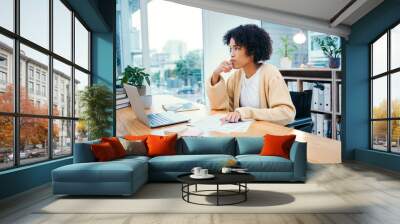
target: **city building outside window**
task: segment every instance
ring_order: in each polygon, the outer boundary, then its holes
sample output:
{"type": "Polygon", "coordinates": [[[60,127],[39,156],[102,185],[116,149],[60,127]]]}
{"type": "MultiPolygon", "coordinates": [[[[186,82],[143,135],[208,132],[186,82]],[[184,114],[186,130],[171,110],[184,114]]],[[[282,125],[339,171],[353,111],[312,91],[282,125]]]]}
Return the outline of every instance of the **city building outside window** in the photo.
{"type": "Polygon", "coordinates": [[[32,81],[30,81],[28,82],[29,94],[33,94],[34,92],[34,85],[32,81]]]}
{"type": "Polygon", "coordinates": [[[33,67],[31,66],[29,66],[29,72],[28,70],[29,75],[29,79],[33,80],[34,78],[34,74],[33,67]]]}
{"type": "Polygon", "coordinates": [[[80,80],[73,80],[73,71],[85,73],[88,81],[91,75],[90,66],[90,32],[85,24],[75,16],[75,12],[69,9],[62,0],[50,0],[53,4],[49,4],[49,0],[20,1],[19,13],[14,14],[14,5],[12,0],[5,0],[0,4],[12,12],[12,17],[21,16],[4,21],[1,14],[0,26],[8,30],[7,32],[0,31],[0,83],[5,82],[5,88],[0,87],[0,122],[3,126],[0,130],[0,170],[12,168],[56,158],[72,155],[74,136],[79,135],[81,140],[87,138],[84,125],[79,127],[79,134],[75,127],[80,116],[74,116],[72,106],[74,101],[79,102],[78,92],[72,92],[72,88],[65,88],[65,85],[71,86],[75,83],[80,83],[80,80]],[[15,88],[13,71],[16,64],[20,66],[17,76],[20,84],[19,88],[15,88]],[[62,108],[56,105],[61,90],[63,103],[62,108]],[[20,21],[16,26],[20,33],[15,33],[13,21],[20,21]],[[64,85],[61,89],[56,79],[63,79],[64,85]],[[53,89],[50,91],[50,78],[53,78],[53,89]],[[19,61],[14,62],[14,52],[18,55],[19,61]],[[56,60],[53,55],[63,58],[62,62],[56,60]],[[14,111],[15,104],[20,108],[19,112],[14,111]],[[51,96],[55,104],[50,108],[51,96]],[[75,42],[76,49],[72,49],[72,42],[75,42]],[[13,132],[14,128],[19,130],[17,134],[13,132]],[[50,42],[53,42],[53,49],[50,48],[50,42]],[[75,57],[75,64],[72,59],[74,53],[75,57]],[[8,32],[18,34],[12,36],[8,32]],[[19,94],[15,94],[16,90],[20,90],[19,94]],[[49,28],[49,24],[53,25],[52,29],[49,28]],[[14,43],[19,44],[17,49],[14,43]],[[13,95],[19,96],[16,100],[13,95]],[[53,35],[49,35],[51,30],[53,35]],[[14,51],[20,49],[18,53],[14,51]],[[49,63],[50,59],[54,63],[49,63]],[[48,73],[53,70],[53,74],[48,73]],[[15,141],[19,145],[14,145],[15,141]]]}
{"type": "Polygon", "coordinates": [[[371,142],[371,149],[395,153],[400,153],[400,94],[398,90],[400,83],[400,24],[397,24],[378,37],[370,44],[371,66],[370,82],[371,108],[370,122],[371,142]]]}
{"type": "Polygon", "coordinates": [[[0,72],[0,84],[5,85],[6,85],[7,81],[7,74],[5,72],[1,71],[0,72]]]}
{"type": "Polygon", "coordinates": [[[4,55],[0,54],[0,67],[4,67],[3,68],[7,67],[7,57],[4,55]]]}

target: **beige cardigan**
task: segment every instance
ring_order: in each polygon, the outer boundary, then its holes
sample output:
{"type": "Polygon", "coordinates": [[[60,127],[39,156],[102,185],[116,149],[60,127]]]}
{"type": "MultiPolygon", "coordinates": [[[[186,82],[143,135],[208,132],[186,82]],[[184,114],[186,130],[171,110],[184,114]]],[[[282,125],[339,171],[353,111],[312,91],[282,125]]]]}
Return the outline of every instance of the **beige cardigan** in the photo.
{"type": "Polygon", "coordinates": [[[212,75],[207,81],[206,88],[208,97],[210,102],[211,109],[235,111],[239,112],[242,119],[246,119],[251,118],[257,120],[265,120],[280,124],[285,125],[293,121],[296,113],[295,108],[293,104],[286,84],[281,74],[277,68],[270,64],[263,64],[260,68],[260,86],[259,90],[260,102],[260,108],[244,107],[239,107],[239,102],[241,90],[241,76],[245,75],[242,69],[235,71],[233,75],[227,79],[226,85],[223,78],[216,84],[212,87],[211,82],[212,75]]]}

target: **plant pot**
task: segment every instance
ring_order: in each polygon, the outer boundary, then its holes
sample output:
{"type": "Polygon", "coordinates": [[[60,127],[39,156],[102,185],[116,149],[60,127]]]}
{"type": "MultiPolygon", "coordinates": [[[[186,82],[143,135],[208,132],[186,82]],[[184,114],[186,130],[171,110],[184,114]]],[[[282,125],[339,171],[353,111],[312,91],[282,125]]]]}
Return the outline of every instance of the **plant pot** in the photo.
{"type": "Polygon", "coordinates": [[[146,86],[144,85],[140,86],[136,86],[137,89],[140,96],[145,96],[146,94],[146,86]]]}
{"type": "Polygon", "coordinates": [[[340,66],[340,58],[337,58],[329,57],[329,67],[332,68],[339,68],[340,66]]]}
{"type": "Polygon", "coordinates": [[[292,67],[292,63],[291,59],[287,57],[284,57],[280,59],[280,68],[286,69],[284,68],[290,68],[292,67]]]}

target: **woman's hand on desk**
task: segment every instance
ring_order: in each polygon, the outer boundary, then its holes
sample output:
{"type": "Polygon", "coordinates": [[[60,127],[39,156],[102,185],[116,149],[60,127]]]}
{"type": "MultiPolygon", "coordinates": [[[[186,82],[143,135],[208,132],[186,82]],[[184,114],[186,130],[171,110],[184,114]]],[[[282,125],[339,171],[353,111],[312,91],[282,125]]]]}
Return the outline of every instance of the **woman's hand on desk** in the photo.
{"type": "Polygon", "coordinates": [[[221,122],[222,124],[230,122],[228,123],[235,123],[240,121],[241,117],[240,113],[236,111],[234,112],[229,112],[226,116],[221,118],[221,122]]]}

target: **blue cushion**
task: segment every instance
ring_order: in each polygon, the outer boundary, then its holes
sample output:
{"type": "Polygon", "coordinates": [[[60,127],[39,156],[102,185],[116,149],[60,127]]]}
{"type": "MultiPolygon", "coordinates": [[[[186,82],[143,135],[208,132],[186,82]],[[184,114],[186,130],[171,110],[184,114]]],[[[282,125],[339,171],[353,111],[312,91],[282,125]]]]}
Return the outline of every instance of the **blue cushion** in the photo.
{"type": "Polygon", "coordinates": [[[253,154],[258,154],[260,153],[264,143],[264,141],[263,137],[237,137],[236,140],[237,142],[236,155],[253,154]]]}
{"type": "Polygon", "coordinates": [[[131,155],[115,160],[113,160],[113,162],[118,161],[124,161],[129,162],[133,160],[133,161],[135,160],[139,160],[145,162],[146,162],[151,158],[146,156],[144,156],[131,155]]]}
{"type": "Polygon", "coordinates": [[[100,143],[100,140],[95,140],[91,141],[78,143],[75,143],[74,147],[73,160],[74,163],[80,163],[91,162],[95,162],[96,160],[91,150],[91,145],[100,143]]]}
{"type": "Polygon", "coordinates": [[[225,164],[226,166],[227,161],[231,159],[236,159],[230,155],[219,155],[213,154],[211,155],[183,155],[165,156],[161,156],[155,157],[149,160],[149,170],[152,172],[157,171],[170,172],[168,171],[179,172],[190,172],[193,167],[201,167],[206,168],[214,172],[219,171],[225,164]]]}
{"type": "Polygon", "coordinates": [[[234,155],[235,151],[235,139],[232,137],[183,137],[178,141],[177,150],[177,154],[195,155],[204,154],[219,154],[234,155]]]}
{"type": "Polygon", "coordinates": [[[240,167],[245,168],[246,168],[251,172],[293,172],[293,165],[292,161],[282,157],[272,156],[249,155],[240,155],[236,156],[236,158],[239,162],[240,167]]]}

